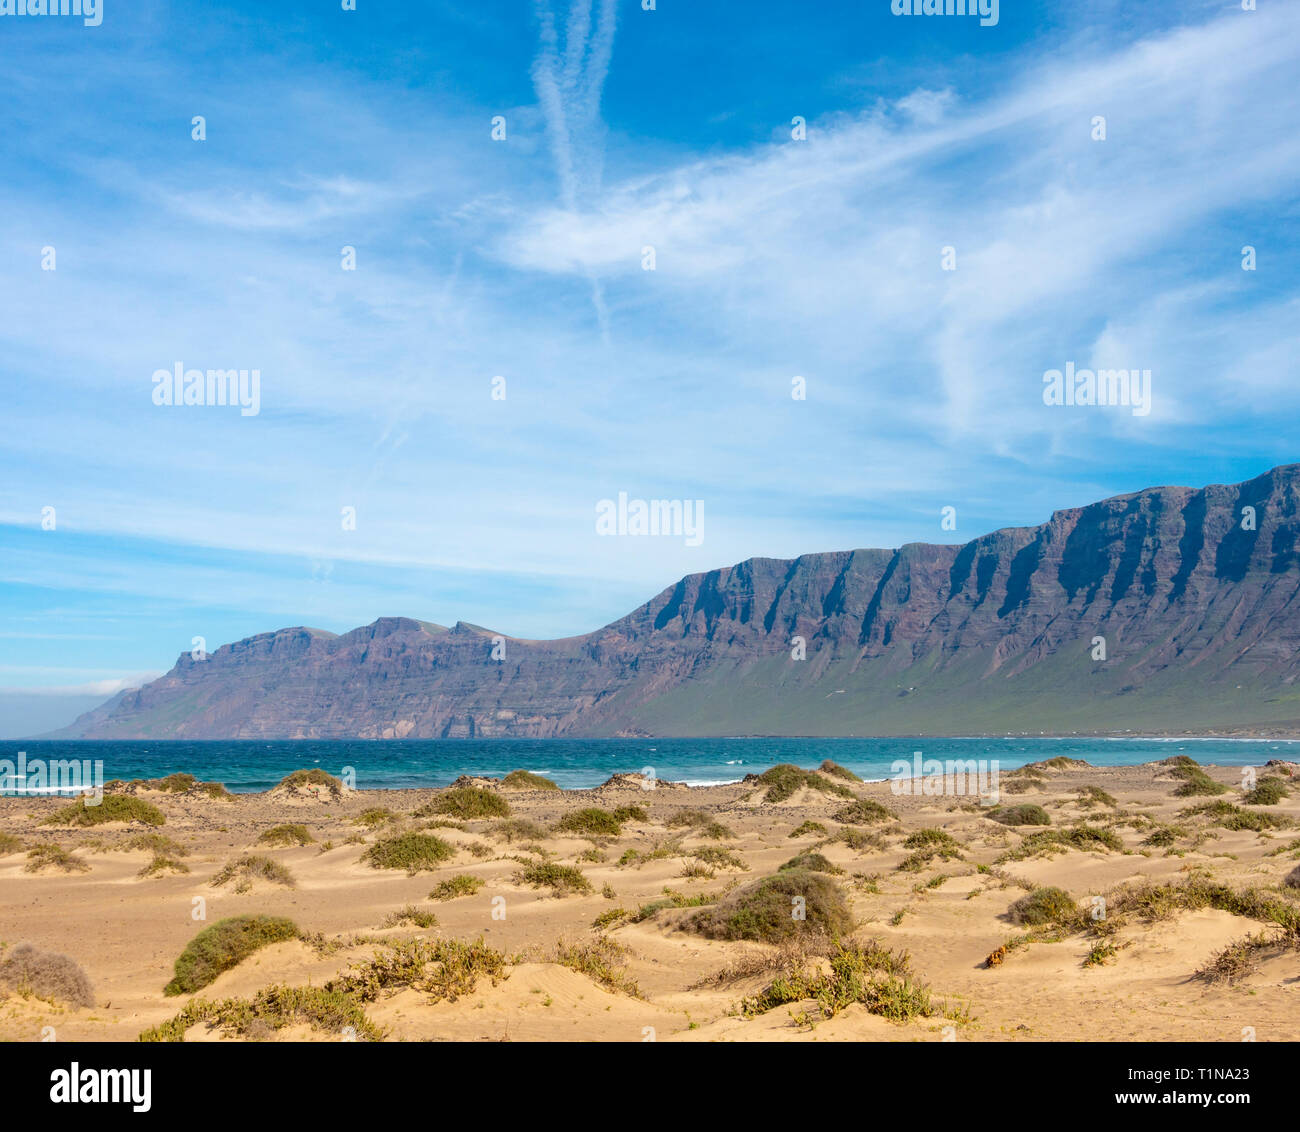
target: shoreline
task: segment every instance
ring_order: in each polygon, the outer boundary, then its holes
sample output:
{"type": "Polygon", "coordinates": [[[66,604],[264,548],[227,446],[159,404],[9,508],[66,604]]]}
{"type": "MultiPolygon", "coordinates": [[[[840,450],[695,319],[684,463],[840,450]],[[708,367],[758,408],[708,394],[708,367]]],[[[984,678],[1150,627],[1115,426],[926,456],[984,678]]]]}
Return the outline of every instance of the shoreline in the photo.
{"type": "MultiPolygon", "coordinates": [[[[826,749],[754,751],[751,758],[728,760],[728,769],[741,772],[733,775],[716,773],[722,768],[705,760],[698,770],[715,773],[698,777],[683,762],[680,752],[663,751],[665,766],[657,775],[651,767],[623,770],[608,766],[563,765],[564,759],[550,760],[535,748],[520,755],[520,764],[513,765],[497,756],[487,768],[473,765],[474,759],[461,759],[451,767],[431,765],[424,773],[416,766],[397,769],[369,766],[352,768],[347,760],[355,750],[350,741],[294,741],[275,747],[280,759],[268,759],[265,767],[231,757],[232,766],[223,770],[218,761],[160,761],[153,767],[137,756],[123,760],[136,765],[130,774],[115,773],[103,779],[105,792],[125,786],[138,787],[171,775],[184,775],[223,786],[230,794],[257,795],[272,791],[283,776],[295,769],[334,766],[326,760],[329,748],[338,744],[341,765],[327,772],[341,775],[351,768],[355,779],[370,779],[363,785],[347,787],[350,791],[373,790],[393,793],[444,789],[463,780],[493,785],[515,770],[555,778],[557,788],[567,793],[597,790],[608,784],[610,775],[636,774],[649,769],[654,777],[696,790],[736,785],[774,766],[788,763],[812,771],[828,753],[834,753],[865,783],[887,782],[898,775],[883,772],[883,767],[905,761],[912,765],[917,754],[944,765],[977,762],[1005,775],[1053,756],[1046,750],[1020,749],[1012,753],[976,750],[914,751],[910,760],[899,751],[860,758],[826,749]],[[291,751],[297,742],[308,743],[305,762],[293,764],[291,751]],[[384,777],[418,779],[395,784],[374,779],[384,777]],[[564,782],[579,775],[591,781],[576,785],[564,782]]],[[[1130,761],[1091,761],[1101,753],[1084,749],[1071,753],[1096,769],[1151,766],[1170,757],[1165,748],[1193,743],[1255,744],[1267,750],[1245,751],[1239,759],[1235,750],[1225,760],[1204,763],[1221,770],[1292,762],[1289,752],[1278,749],[1300,740],[1225,740],[1207,736],[1196,740],[1149,737],[1116,740],[1090,740],[1086,742],[1150,744],[1162,748],[1130,761]]],[[[6,774],[15,774],[13,760],[0,759],[0,798],[74,797],[88,791],[80,784],[61,787],[42,786],[21,792],[3,788],[6,774]]],[[[91,758],[76,759],[77,752],[61,741],[55,753],[33,746],[25,765],[57,766],[60,759],[41,755],[64,754],[83,767],[82,779],[68,778],[72,782],[91,781],[91,758]]],[[[131,741],[87,741],[88,753],[99,754],[99,744],[131,747],[131,741]]],[[[157,744],[140,752],[144,755],[163,755],[167,745],[157,744]]],[[[261,741],[231,741],[252,748],[266,748],[268,744],[261,741]]],[[[193,749],[194,744],[178,740],[175,747],[193,749]]],[[[216,747],[231,747],[230,742],[214,741],[216,747]]],[[[1056,745],[1054,740],[1035,740],[1031,742],[1056,745]]],[[[565,739],[535,742],[566,744],[565,739]]],[[[952,742],[981,743],[977,738],[952,742]]]]}

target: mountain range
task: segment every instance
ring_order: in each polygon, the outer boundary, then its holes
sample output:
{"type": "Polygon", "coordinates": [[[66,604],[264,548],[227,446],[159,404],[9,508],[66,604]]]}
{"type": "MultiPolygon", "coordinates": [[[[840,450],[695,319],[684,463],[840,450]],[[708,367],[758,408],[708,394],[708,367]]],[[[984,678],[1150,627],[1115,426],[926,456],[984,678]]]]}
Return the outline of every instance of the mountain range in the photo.
{"type": "Polygon", "coordinates": [[[590,634],[551,641],[523,640],[460,621],[451,627],[403,617],[386,617],[341,635],[305,627],[284,628],[226,645],[200,660],[183,653],[169,673],[141,688],[121,693],[54,735],[65,738],[222,739],[768,735],[1209,734],[1282,735],[1300,722],[1300,568],[1299,465],[1286,465],[1238,485],[1153,488],[1058,512],[1042,525],[996,531],[962,545],[918,544],[751,560],[682,578],[626,616],[590,634]]]}

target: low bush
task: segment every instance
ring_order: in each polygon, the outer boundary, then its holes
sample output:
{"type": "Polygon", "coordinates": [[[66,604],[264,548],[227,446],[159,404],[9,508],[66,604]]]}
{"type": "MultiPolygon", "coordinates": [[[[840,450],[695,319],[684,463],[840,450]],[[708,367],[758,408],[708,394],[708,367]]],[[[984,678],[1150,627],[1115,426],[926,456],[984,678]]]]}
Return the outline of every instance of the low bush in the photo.
{"type": "Polygon", "coordinates": [[[455,855],[455,848],[443,839],[430,834],[410,832],[377,841],[366,849],[361,859],[373,868],[394,869],[405,869],[410,875],[435,869],[455,855]]]}
{"type": "Polygon", "coordinates": [[[97,805],[88,805],[84,796],[75,803],[55,812],[42,824],[86,827],[112,822],[135,822],[157,827],[165,824],[166,818],[162,811],[150,803],[135,796],[114,794],[104,796],[97,805]]]}
{"type": "Polygon", "coordinates": [[[989,811],[987,816],[1003,825],[1012,826],[1047,826],[1051,824],[1050,816],[1040,805],[1025,803],[1009,807],[999,807],[989,811]]]}
{"type": "Polygon", "coordinates": [[[525,770],[520,769],[511,772],[503,778],[501,784],[503,788],[519,790],[559,790],[558,785],[548,778],[525,770]]]}
{"type": "Polygon", "coordinates": [[[280,824],[267,829],[258,838],[259,842],[274,846],[304,845],[312,843],[316,840],[303,824],[280,824]]]}
{"type": "Polygon", "coordinates": [[[623,821],[615,813],[595,807],[588,807],[565,814],[556,824],[555,829],[560,832],[599,836],[617,836],[621,831],[623,821]]]}
{"type": "Polygon", "coordinates": [[[20,995],[63,1003],[75,1007],[88,1007],[94,1005],[93,987],[82,968],[71,958],[62,954],[43,951],[28,943],[20,943],[11,950],[0,954],[0,986],[20,995]]]}
{"type": "Polygon", "coordinates": [[[882,804],[869,799],[859,799],[837,811],[831,816],[838,822],[850,824],[883,822],[897,819],[897,815],[882,804]]]}
{"type": "Polygon", "coordinates": [[[852,791],[843,785],[815,772],[805,770],[792,764],[779,764],[757,776],[757,782],[767,788],[763,798],[765,803],[775,803],[787,800],[803,787],[820,792],[848,798],[853,798],[852,791]]]}
{"type": "Polygon", "coordinates": [[[1079,915],[1076,901],[1063,889],[1048,886],[1038,888],[1017,900],[1010,906],[1009,915],[1013,923],[1032,926],[1055,924],[1063,926],[1072,925],[1077,921],[1079,915]]]}
{"type": "Polygon", "coordinates": [[[695,915],[691,921],[693,930],[709,938],[777,943],[802,934],[811,933],[837,938],[851,930],[852,921],[843,891],[837,883],[823,874],[803,869],[790,869],[765,878],[732,893],[716,906],[695,915]]]}
{"type": "Polygon", "coordinates": [[[253,881],[262,880],[288,887],[294,887],[295,883],[291,874],[285,866],[267,857],[253,854],[245,854],[226,864],[216,875],[211,882],[212,887],[219,887],[234,881],[236,893],[247,892],[252,886],[253,881]]]}
{"type": "Polygon", "coordinates": [[[439,883],[429,894],[429,899],[443,901],[454,899],[474,894],[484,887],[484,881],[480,878],[465,874],[458,874],[439,883]]]}
{"type": "Polygon", "coordinates": [[[592,886],[580,869],[551,862],[540,862],[526,865],[513,876],[516,883],[536,888],[550,888],[553,894],[557,896],[588,893],[592,891],[592,886]]]}
{"type": "Polygon", "coordinates": [[[263,946],[299,937],[299,929],[293,921],[282,917],[258,915],[223,919],[200,931],[189,943],[174,963],[174,976],[164,989],[164,994],[170,996],[192,993],[212,983],[222,972],[231,968],[263,946]]]}
{"type": "Polygon", "coordinates": [[[470,786],[450,788],[416,811],[416,816],[426,816],[434,814],[447,814],[462,820],[489,818],[508,818],[511,814],[511,808],[507,800],[494,790],[470,786]]]}

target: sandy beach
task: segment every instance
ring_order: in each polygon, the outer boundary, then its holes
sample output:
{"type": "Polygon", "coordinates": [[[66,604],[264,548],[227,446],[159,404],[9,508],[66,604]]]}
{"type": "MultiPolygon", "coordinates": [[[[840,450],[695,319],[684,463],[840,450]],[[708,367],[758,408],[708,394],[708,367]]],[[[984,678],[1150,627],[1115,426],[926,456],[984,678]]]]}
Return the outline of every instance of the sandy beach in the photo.
{"type": "Polygon", "coordinates": [[[135,820],[75,824],[67,799],[0,797],[0,984],[0,1039],[133,1041],[142,1036],[189,1040],[963,1041],[1300,1040],[1300,774],[1291,763],[1258,768],[1259,781],[1279,784],[1267,805],[1245,801],[1240,769],[1165,764],[1103,769],[1058,760],[1002,775],[997,805],[957,795],[908,795],[835,772],[775,772],[732,785],[695,788],[619,775],[597,790],[514,789],[480,778],[444,790],[336,791],[325,781],[230,797],[189,784],[115,784],[104,799],[135,820]],[[195,936],[224,920],[264,916],[292,923],[221,970],[228,958],[176,966],[195,936]],[[89,981],[78,1006],[66,972],[49,954],[67,956],[89,981]]]}

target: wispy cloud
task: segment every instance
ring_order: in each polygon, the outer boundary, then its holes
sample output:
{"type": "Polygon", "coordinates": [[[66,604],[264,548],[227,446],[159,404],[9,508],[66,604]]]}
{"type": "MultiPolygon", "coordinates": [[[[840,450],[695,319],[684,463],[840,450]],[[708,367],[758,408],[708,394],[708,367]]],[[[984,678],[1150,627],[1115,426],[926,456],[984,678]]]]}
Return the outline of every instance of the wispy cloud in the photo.
{"type": "MultiPolygon", "coordinates": [[[[600,116],[601,95],[611,59],[616,28],[616,0],[573,0],[561,42],[561,33],[550,0],[535,0],[541,46],[532,68],[533,81],[545,120],[563,207],[569,214],[590,206],[600,195],[604,160],[605,129],[600,116]]],[[[602,335],[608,337],[609,319],[600,282],[594,272],[587,273],[602,335]]]]}

